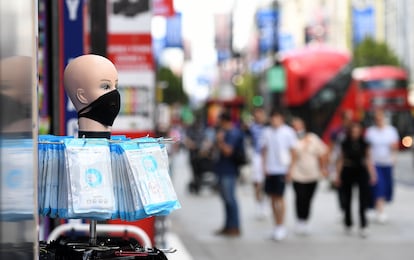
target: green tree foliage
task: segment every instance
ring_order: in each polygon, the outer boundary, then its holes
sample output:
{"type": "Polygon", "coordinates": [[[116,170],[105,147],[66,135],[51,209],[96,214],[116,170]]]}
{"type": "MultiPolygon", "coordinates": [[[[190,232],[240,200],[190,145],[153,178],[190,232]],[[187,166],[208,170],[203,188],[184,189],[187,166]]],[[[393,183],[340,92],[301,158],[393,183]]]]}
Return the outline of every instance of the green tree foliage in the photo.
{"type": "Polygon", "coordinates": [[[166,103],[170,105],[175,103],[188,104],[188,98],[186,94],[183,89],[182,78],[175,75],[169,68],[165,67],[160,67],[157,71],[157,82],[163,82],[165,88],[163,88],[162,102],[166,103]]]}
{"type": "Polygon", "coordinates": [[[239,96],[244,97],[247,110],[251,110],[253,107],[253,97],[259,93],[260,93],[259,88],[258,90],[259,82],[259,78],[250,73],[245,73],[238,76],[238,80],[234,83],[236,88],[236,92],[237,96],[239,96]]]}
{"type": "Polygon", "coordinates": [[[354,50],[353,55],[353,62],[355,67],[371,66],[378,65],[388,65],[401,66],[401,63],[395,53],[390,49],[386,43],[378,42],[374,40],[374,39],[370,37],[366,37],[354,50]]]}

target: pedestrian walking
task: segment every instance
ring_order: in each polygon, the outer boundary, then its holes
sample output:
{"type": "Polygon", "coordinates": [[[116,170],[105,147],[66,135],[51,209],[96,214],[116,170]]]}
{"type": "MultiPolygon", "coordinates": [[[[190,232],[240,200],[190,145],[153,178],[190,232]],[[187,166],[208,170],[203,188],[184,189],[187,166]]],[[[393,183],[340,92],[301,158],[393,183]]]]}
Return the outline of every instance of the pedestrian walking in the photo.
{"type": "Polygon", "coordinates": [[[350,233],[353,225],[352,214],[352,195],[353,187],[357,185],[359,192],[359,217],[360,233],[361,237],[366,237],[368,222],[366,217],[366,213],[368,206],[370,194],[370,184],[374,184],[376,181],[376,176],[371,157],[371,152],[370,145],[365,140],[363,136],[363,130],[360,123],[352,123],[344,140],[341,146],[341,154],[339,158],[337,166],[338,168],[337,173],[336,184],[340,186],[343,194],[344,212],[344,224],[346,233],[350,233]]]}
{"type": "Polygon", "coordinates": [[[292,118],[292,126],[296,132],[298,139],[298,141],[295,149],[297,156],[292,168],[292,178],[295,197],[295,209],[297,221],[296,226],[296,232],[299,234],[309,234],[309,223],[308,223],[311,211],[311,204],[320,178],[328,176],[327,166],[328,146],[314,133],[307,131],[304,121],[299,118],[292,118]]]}
{"type": "Polygon", "coordinates": [[[253,186],[254,191],[255,207],[255,214],[258,219],[263,219],[266,215],[265,195],[263,191],[264,177],[263,165],[262,160],[260,143],[260,139],[262,135],[264,129],[266,125],[267,119],[266,112],[263,107],[256,107],[253,112],[253,120],[252,124],[248,127],[248,132],[251,142],[252,149],[251,160],[251,175],[253,186]]]}
{"type": "Polygon", "coordinates": [[[189,159],[191,167],[192,179],[188,186],[190,192],[197,194],[199,193],[203,183],[203,177],[206,172],[213,171],[212,154],[212,141],[211,135],[212,129],[208,127],[206,128],[201,119],[196,119],[186,130],[184,141],[184,145],[188,150],[189,159]]]}
{"type": "Polygon", "coordinates": [[[217,175],[219,192],[224,205],[225,217],[223,228],[216,232],[217,235],[221,235],[233,237],[239,236],[241,234],[238,202],[236,196],[236,192],[237,180],[240,173],[239,168],[233,156],[240,145],[242,145],[243,139],[243,134],[241,130],[233,124],[230,114],[224,112],[219,116],[218,129],[216,135],[216,146],[219,152],[217,161],[215,164],[215,171],[217,175]]]}
{"type": "Polygon", "coordinates": [[[338,201],[338,205],[342,215],[344,208],[343,198],[341,188],[336,185],[335,184],[337,173],[337,162],[339,158],[341,151],[341,145],[344,140],[349,127],[353,121],[353,114],[352,110],[343,110],[341,116],[341,124],[333,130],[332,130],[330,134],[329,151],[329,163],[328,167],[329,171],[329,175],[331,183],[331,188],[335,190],[337,194],[338,201]]]}
{"type": "Polygon", "coordinates": [[[278,241],[286,238],[287,234],[287,230],[285,226],[285,201],[284,196],[286,181],[290,181],[292,166],[295,160],[295,150],[294,150],[297,140],[296,134],[292,128],[285,123],[285,119],[283,114],[280,110],[275,110],[271,113],[270,120],[270,126],[264,129],[261,141],[263,166],[265,173],[265,178],[264,189],[266,194],[270,197],[273,219],[275,226],[272,233],[272,238],[278,241]]]}
{"type": "Polygon", "coordinates": [[[399,148],[399,142],[400,138],[397,129],[386,121],[385,115],[383,109],[379,109],[374,112],[374,125],[368,127],[365,136],[366,140],[372,146],[372,156],[378,178],[377,184],[373,187],[373,201],[376,214],[376,220],[380,223],[387,223],[388,217],[385,211],[385,206],[386,202],[391,202],[393,198],[394,187],[393,176],[393,170],[396,158],[396,153],[399,148]]]}

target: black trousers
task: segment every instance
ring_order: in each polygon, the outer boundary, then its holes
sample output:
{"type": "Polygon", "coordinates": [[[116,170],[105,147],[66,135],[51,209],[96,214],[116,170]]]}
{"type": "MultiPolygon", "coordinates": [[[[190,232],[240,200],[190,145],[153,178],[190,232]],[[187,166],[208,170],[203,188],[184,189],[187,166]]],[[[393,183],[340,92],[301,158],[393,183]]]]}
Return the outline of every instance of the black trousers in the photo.
{"type": "Polygon", "coordinates": [[[293,187],[295,192],[295,203],[296,215],[299,220],[303,220],[304,221],[308,220],[310,213],[310,209],[313,197],[317,186],[317,182],[316,181],[307,183],[303,183],[294,181],[293,183],[293,187]]]}
{"type": "Polygon", "coordinates": [[[369,202],[370,194],[369,179],[369,175],[367,171],[364,167],[344,167],[342,171],[341,178],[341,190],[343,198],[344,208],[344,222],[345,226],[350,227],[353,225],[352,214],[352,193],[354,186],[357,186],[359,191],[359,211],[360,227],[363,228],[367,226],[366,210],[367,210],[369,202]]]}

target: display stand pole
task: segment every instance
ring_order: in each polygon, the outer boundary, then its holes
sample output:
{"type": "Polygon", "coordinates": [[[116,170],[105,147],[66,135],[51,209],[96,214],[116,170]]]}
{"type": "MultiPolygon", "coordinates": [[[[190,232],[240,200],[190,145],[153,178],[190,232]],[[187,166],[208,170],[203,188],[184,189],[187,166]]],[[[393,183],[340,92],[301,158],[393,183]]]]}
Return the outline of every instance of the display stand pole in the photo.
{"type": "Polygon", "coordinates": [[[96,246],[97,244],[97,230],[96,232],[97,221],[95,220],[91,220],[90,223],[89,229],[90,233],[89,244],[92,246],[96,246]]]}
{"type": "MultiPolygon", "coordinates": [[[[90,220],[89,229],[89,245],[92,246],[96,246],[97,244],[97,220],[90,220]]],[[[79,133],[78,131],[78,136],[80,136],[83,138],[103,138],[110,139],[110,132],[103,132],[99,134],[99,136],[90,135],[83,133],[79,133]]]]}

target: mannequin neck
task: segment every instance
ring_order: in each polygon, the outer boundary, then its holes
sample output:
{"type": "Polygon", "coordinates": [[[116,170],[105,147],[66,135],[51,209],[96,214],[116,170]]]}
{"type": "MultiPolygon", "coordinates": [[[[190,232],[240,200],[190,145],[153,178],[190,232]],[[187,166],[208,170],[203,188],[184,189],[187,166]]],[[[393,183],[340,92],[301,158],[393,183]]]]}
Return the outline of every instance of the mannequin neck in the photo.
{"type": "Polygon", "coordinates": [[[111,132],[105,132],[87,131],[78,131],[78,138],[103,138],[110,139],[111,137],[111,132]]]}
{"type": "Polygon", "coordinates": [[[109,126],[102,125],[102,124],[94,120],[88,118],[82,117],[81,116],[78,120],[79,127],[79,131],[92,132],[111,132],[111,127],[109,126]]]}

